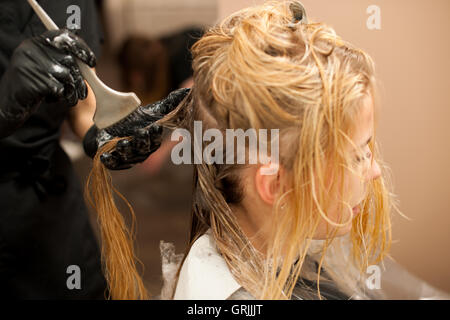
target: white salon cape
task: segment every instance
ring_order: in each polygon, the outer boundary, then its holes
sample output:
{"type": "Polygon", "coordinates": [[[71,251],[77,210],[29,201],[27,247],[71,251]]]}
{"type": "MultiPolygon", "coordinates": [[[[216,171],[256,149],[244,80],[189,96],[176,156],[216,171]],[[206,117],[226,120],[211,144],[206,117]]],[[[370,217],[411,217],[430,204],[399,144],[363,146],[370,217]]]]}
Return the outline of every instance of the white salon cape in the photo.
{"type": "Polygon", "coordinates": [[[210,231],[208,231],[194,242],[184,262],[180,272],[179,277],[174,296],[174,299],[191,300],[223,300],[228,298],[242,287],[234,278],[224,260],[217,250],[214,239],[210,231]]]}

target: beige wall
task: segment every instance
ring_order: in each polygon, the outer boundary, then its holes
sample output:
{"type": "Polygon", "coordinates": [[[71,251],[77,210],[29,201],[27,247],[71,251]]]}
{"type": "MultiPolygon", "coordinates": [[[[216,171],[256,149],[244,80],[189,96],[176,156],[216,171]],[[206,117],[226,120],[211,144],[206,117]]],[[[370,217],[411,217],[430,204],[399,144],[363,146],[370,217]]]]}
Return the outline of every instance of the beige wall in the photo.
{"type": "MultiPolygon", "coordinates": [[[[450,292],[450,147],[450,135],[449,131],[450,111],[449,95],[450,91],[450,33],[450,0],[421,1],[417,0],[302,0],[310,19],[324,21],[333,26],[339,35],[369,52],[376,62],[378,74],[382,84],[382,108],[378,130],[378,135],[385,159],[391,166],[396,193],[400,202],[400,208],[411,220],[394,215],[393,223],[394,241],[392,252],[393,257],[412,272],[435,286],[450,292]],[[368,30],[365,23],[369,16],[366,12],[368,5],[377,5],[381,10],[381,30],[368,30]]],[[[240,8],[263,1],[247,0],[218,0],[219,16],[223,17],[240,8]]]]}
{"type": "Polygon", "coordinates": [[[106,26],[108,30],[113,31],[108,34],[110,43],[109,44],[113,49],[117,48],[125,38],[131,34],[138,34],[150,37],[157,37],[171,33],[185,27],[189,27],[193,25],[208,25],[213,23],[217,18],[217,0],[107,0],[103,3],[106,19],[106,26]]]}

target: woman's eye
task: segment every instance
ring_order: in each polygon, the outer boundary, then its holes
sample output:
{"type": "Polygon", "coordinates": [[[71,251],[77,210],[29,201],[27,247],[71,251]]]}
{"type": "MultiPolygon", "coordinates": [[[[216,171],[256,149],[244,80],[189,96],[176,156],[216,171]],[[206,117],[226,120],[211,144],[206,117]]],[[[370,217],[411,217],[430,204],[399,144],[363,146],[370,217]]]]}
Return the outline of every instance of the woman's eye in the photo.
{"type": "Polygon", "coordinates": [[[362,161],[368,159],[366,160],[371,160],[372,154],[372,152],[371,151],[367,152],[364,156],[358,156],[355,158],[356,162],[360,163],[362,161]]]}

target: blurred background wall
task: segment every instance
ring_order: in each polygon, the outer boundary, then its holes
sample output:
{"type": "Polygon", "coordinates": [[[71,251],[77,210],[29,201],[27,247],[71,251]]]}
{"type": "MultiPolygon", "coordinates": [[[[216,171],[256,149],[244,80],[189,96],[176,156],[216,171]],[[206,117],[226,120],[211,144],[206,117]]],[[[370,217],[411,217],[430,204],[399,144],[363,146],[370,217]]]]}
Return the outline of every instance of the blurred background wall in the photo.
{"type": "Polygon", "coordinates": [[[146,0],[104,0],[103,5],[105,12],[105,20],[111,47],[116,49],[127,35],[134,34],[145,35],[151,37],[158,37],[181,29],[192,24],[199,25],[209,25],[215,22],[217,15],[217,0],[146,0]]]}
{"type": "MultiPolygon", "coordinates": [[[[334,27],[337,33],[345,39],[368,51],[375,61],[381,86],[382,104],[377,134],[384,158],[391,168],[400,209],[410,220],[394,214],[392,256],[410,271],[435,286],[450,293],[450,194],[449,190],[450,174],[449,122],[450,118],[449,85],[450,63],[448,58],[450,49],[449,23],[450,2],[446,0],[423,1],[415,0],[303,0],[310,20],[323,21],[334,27]],[[369,30],[366,24],[371,15],[366,9],[374,4],[380,9],[381,25],[379,30],[369,30]]],[[[126,172],[113,172],[115,183],[134,206],[138,221],[137,235],[139,256],[145,266],[145,280],[152,293],[157,294],[162,283],[159,250],[159,240],[174,242],[178,252],[182,252],[186,244],[190,206],[191,168],[187,166],[175,166],[159,155],[151,157],[149,161],[126,172]]],[[[101,0],[106,40],[97,70],[103,80],[114,88],[121,89],[123,85],[116,55],[126,36],[139,34],[152,38],[161,37],[192,25],[207,26],[239,9],[263,1],[233,0],[101,0]]],[[[76,165],[83,180],[90,169],[90,160],[78,153],[76,165]]]]}

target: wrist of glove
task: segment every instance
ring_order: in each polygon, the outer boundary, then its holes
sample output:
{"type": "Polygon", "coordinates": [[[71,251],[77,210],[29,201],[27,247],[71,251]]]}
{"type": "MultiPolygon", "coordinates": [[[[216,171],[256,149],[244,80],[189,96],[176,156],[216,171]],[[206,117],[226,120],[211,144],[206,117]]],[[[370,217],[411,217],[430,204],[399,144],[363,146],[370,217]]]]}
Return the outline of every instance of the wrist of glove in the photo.
{"type": "Polygon", "coordinates": [[[120,170],[127,169],[145,160],[160,147],[162,137],[162,128],[154,123],[176,108],[188,93],[190,89],[180,89],[170,93],[165,99],[146,106],[141,106],[128,116],[112,126],[105,129],[99,130],[95,125],[91,127],[85,136],[83,143],[85,153],[93,159],[98,150],[106,143],[117,137],[121,138],[112,151],[101,154],[100,159],[105,166],[111,170],[120,170]]]}
{"type": "Polygon", "coordinates": [[[54,30],[46,32],[39,36],[27,39],[18,46],[13,53],[9,65],[0,82],[0,129],[0,135],[6,135],[21,125],[38,106],[43,101],[50,102],[61,102],[69,106],[75,106],[79,100],[87,98],[87,88],[76,61],[77,58],[89,66],[94,67],[96,62],[94,53],[83,40],[67,30],[54,30]]]}

